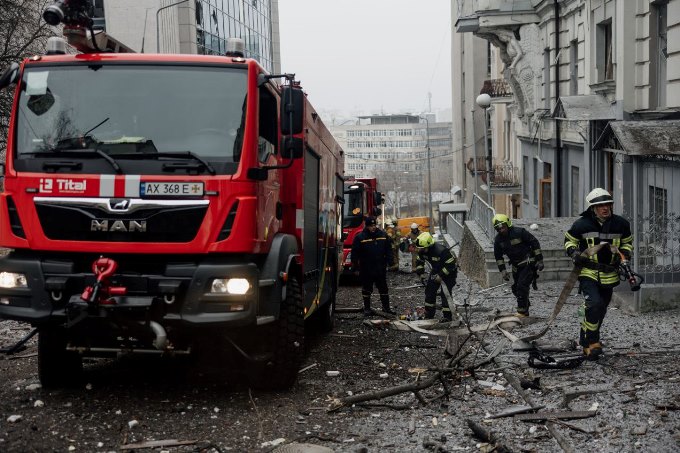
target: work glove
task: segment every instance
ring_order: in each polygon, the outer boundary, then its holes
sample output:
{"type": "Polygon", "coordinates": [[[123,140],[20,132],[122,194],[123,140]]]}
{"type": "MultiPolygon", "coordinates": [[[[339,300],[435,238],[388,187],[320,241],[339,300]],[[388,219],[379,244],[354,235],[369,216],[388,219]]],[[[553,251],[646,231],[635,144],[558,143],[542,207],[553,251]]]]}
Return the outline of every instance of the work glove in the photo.
{"type": "Polygon", "coordinates": [[[440,284],[442,282],[442,278],[438,275],[436,275],[433,277],[433,281],[438,284],[440,284]]]}
{"type": "Polygon", "coordinates": [[[575,266],[580,266],[588,262],[589,260],[587,257],[581,256],[580,250],[576,249],[572,249],[570,256],[575,266]]]}
{"type": "Polygon", "coordinates": [[[544,265],[543,261],[539,261],[536,263],[536,267],[537,271],[543,271],[544,269],[544,265]]]}
{"type": "Polygon", "coordinates": [[[508,281],[510,280],[510,276],[508,272],[505,270],[504,269],[501,273],[502,277],[504,281],[508,281]]]}
{"type": "Polygon", "coordinates": [[[427,283],[425,278],[421,276],[420,279],[422,286],[426,286],[427,283]]]}

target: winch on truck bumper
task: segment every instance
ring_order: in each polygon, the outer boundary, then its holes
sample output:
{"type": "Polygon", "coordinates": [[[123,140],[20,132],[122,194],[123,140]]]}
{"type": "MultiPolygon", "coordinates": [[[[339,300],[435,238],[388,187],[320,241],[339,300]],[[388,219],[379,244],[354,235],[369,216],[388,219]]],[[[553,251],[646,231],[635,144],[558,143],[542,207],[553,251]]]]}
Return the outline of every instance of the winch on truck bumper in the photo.
{"type": "Polygon", "coordinates": [[[178,326],[225,325],[237,327],[256,323],[258,314],[271,315],[276,313],[258,313],[259,271],[254,263],[215,263],[208,259],[193,263],[169,263],[164,265],[161,273],[147,274],[126,269],[125,265],[119,265],[117,273],[106,276],[106,285],[98,289],[95,273],[76,271],[76,261],[65,258],[39,259],[28,253],[16,252],[0,259],[0,317],[27,322],[36,325],[58,322],[64,325],[72,325],[87,317],[107,318],[111,316],[136,318],[140,316],[144,319],[150,313],[157,322],[178,326]],[[243,294],[229,294],[228,282],[230,278],[247,280],[248,287],[243,294]],[[86,301],[96,290],[100,295],[103,288],[104,299],[95,296],[95,300],[86,301]]]}

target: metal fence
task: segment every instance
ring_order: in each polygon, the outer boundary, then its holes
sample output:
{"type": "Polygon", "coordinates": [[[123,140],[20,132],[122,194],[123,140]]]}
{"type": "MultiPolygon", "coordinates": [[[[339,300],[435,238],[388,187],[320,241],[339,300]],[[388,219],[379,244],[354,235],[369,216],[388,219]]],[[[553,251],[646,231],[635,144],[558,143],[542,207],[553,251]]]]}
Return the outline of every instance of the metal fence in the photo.
{"type": "Polygon", "coordinates": [[[480,226],[490,240],[494,240],[495,234],[492,223],[493,216],[495,215],[495,210],[492,208],[476,194],[473,194],[468,220],[474,220],[480,226]]]}
{"type": "Polygon", "coordinates": [[[451,237],[455,243],[461,243],[463,236],[463,223],[458,220],[453,214],[448,214],[446,218],[446,226],[447,232],[451,237]]]}
{"type": "Polygon", "coordinates": [[[638,217],[634,219],[632,213],[624,211],[623,216],[629,220],[633,229],[634,243],[634,265],[639,273],[644,276],[646,284],[680,284],[680,193],[677,189],[680,185],[680,162],[666,159],[653,159],[639,160],[639,180],[641,185],[633,192],[640,198],[632,202],[639,207],[638,217]]]}

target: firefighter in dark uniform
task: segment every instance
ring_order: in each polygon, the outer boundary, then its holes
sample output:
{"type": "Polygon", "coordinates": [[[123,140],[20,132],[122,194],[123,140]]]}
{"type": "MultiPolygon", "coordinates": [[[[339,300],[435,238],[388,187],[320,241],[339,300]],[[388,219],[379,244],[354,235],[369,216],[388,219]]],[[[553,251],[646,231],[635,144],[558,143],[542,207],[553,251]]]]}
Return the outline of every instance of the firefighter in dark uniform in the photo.
{"type": "Polygon", "coordinates": [[[501,214],[496,214],[491,221],[497,233],[494,240],[494,254],[496,262],[504,280],[509,281],[510,277],[506,269],[506,265],[503,256],[507,256],[512,268],[513,284],[511,288],[517,300],[517,315],[524,317],[529,315],[530,300],[529,302],[530,287],[538,272],[544,269],[543,257],[539,241],[529,232],[523,228],[513,226],[507,215],[501,214]]]}
{"type": "Polygon", "coordinates": [[[383,311],[390,314],[396,314],[390,307],[387,282],[387,268],[393,265],[393,257],[390,240],[385,232],[377,228],[376,218],[367,216],[364,230],[357,235],[353,241],[351,254],[352,268],[358,271],[362,287],[362,294],[364,305],[364,315],[369,316],[374,313],[371,307],[371,298],[373,291],[373,284],[378,289],[383,311]]]}
{"type": "MultiPolygon", "coordinates": [[[[425,273],[425,261],[429,262],[431,266],[430,276],[425,283],[425,319],[433,319],[436,311],[436,297],[442,283],[444,283],[450,295],[453,287],[456,283],[457,273],[457,269],[456,258],[446,246],[435,242],[433,236],[428,232],[422,232],[416,240],[416,245],[418,252],[417,258],[416,273],[421,276],[425,273]]],[[[447,322],[452,320],[452,313],[446,296],[442,295],[442,313],[443,317],[442,322],[447,322]]]]}
{"type": "Polygon", "coordinates": [[[576,265],[581,267],[579,275],[580,291],[584,296],[584,301],[579,309],[580,329],[580,343],[587,358],[595,361],[602,353],[602,346],[600,342],[600,329],[612,296],[613,288],[620,283],[618,269],[622,259],[630,261],[633,249],[633,240],[629,222],[621,216],[613,214],[613,198],[609,192],[601,188],[595,188],[586,197],[586,209],[565,234],[565,249],[576,265]],[[602,243],[608,243],[612,246],[602,248],[591,257],[581,255],[584,250],[602,243]]]}

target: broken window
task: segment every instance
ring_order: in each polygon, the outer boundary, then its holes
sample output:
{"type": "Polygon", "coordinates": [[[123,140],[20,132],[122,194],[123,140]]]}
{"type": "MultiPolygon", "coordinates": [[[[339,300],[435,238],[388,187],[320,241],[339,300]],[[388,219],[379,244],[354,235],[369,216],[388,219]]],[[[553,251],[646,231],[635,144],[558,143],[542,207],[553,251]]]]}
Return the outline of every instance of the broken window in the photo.
{"type": "Polygon", "coordinates": [[[613,39],[611,18],[606,21],[597,25],[596,45],[597,47],[597,60],[598,82],[613,80],[614,76],[613,61],[613,39]]]}

